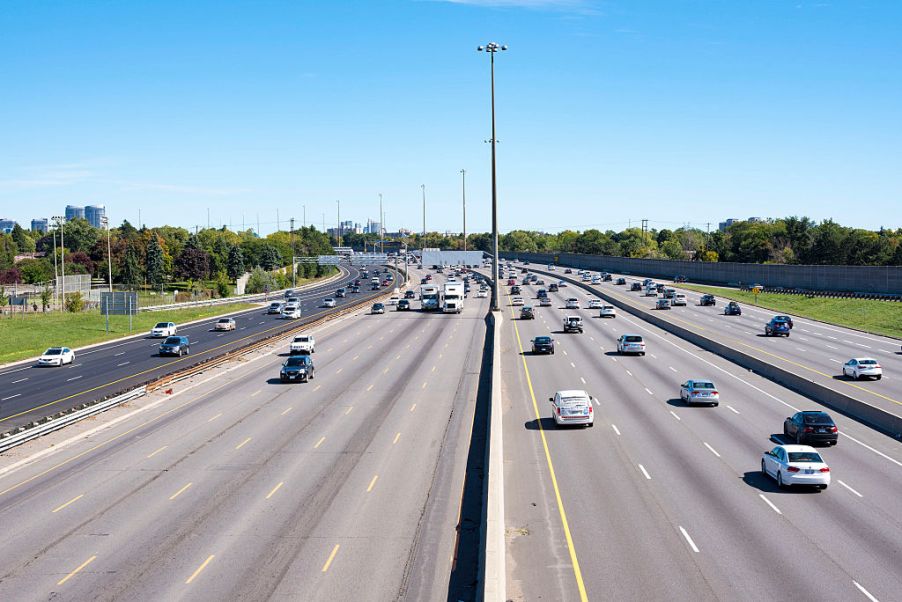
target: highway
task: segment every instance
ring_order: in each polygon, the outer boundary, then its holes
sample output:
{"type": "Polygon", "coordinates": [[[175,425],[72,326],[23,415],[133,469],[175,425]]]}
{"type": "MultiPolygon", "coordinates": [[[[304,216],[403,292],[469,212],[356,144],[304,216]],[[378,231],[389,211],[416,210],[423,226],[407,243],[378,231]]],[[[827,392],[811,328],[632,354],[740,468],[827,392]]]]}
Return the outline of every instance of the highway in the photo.
{"type": "MultiPolygon", "coordinates": [[[[143,400],[147,409],[13,470],[0,467],[0,520],[7,530],[0,558],[0,600],[135,600],[332,600],[445,599],[456,547],[456,529],[485,330],[483,320],[489,300],[470,297],[461,316],[388,310],[385,316],[359,312],[316,328],[315,378],[308,383],[280,384],[277,373],[288,346],[284,340],[269,354],[260,353],[176,385],[172,397],[158,392],[143,400]]],[[[32,451],[42,449],[38,441],[28,444],[32,451]]]]}
{"type": "MultiPolygon", "coordinates": [[[[742,316],[727,316],[722,313],[727,300],[718,297],[715,307],[697,305],[701,294],[683,289],[668,281],[655,280],[672,286],[687,295],[688,305],[655,312],[658,316],[693,330],[774,365],[780,366],[847,395],[895,414],[902,414],[902,352],[898,340],[793,316],[794,327],[789,337],[765,337],[764,326],[777,312],[742,304],[742,316]],[[855,381],[843,376],[842,365],[852,357],[874,357],[883,366],[884,376],[880,381],[868,380],[855,381]]],[[[629,291],[629,283],[642,279],[614,273],[612,281],[590,286],[629,304],[648,310],[653,309],[656,297],[644,297],[644,291],[629,291]],[[627,286],[613,284],[620,275],[627,279],[627,286]]],[[[552,278],[579,278],[577,274],[565,274],[562,266],[549,273],[546,266],[528,265],[550,282],[552,278]]]]}
{"type": "MultiPolygon", "coordinates": [[[[147,335],[117,340],[77,352],[74,364],[60,367],[41,367],[31,364],[10,367],[0,372],[0,431],[8,430],[87,401],[103,398],[152,380],[170,372],[189,367],[202,360],[237,348],[259,339],[297,326],[296,321],[279,319],[279,315],[267,315],[265,306],[232,315],[238,325],[235,331],[217,332],[212,330],[217,318],[205,320],[179,328],[178,334],[188,336],[191,344],[190,355],[179,357],[160,357],[157,351],[162,339],[152,338],[147,335]]],[[[323,299],[334,294],[336,289],[359,277],[359,268],[340,266],[342,278],[300,291],[303,319],[320,316],[332,311],[339,311],[343,305],[384,293],[385,289],[370,292],[368,283],[361,283],[361,292],[337,300],[337,308],[333,310],[321,307],[323,299]]],[[[60,346],[66,345],[66,341],[58,341],[60,346]]]]}
{"type": "Polygon", "coordinates": [[[798,409],[820,409],[817,404],[622,312],[614,319],[598,318],[596,310],[562,310],[565,298],[573,296],[585,307],[590,294],[573,285],[551,295],[554,307],[537,307],[534,285],[523,287],[526,299],[536,307],[536,320],[520,320],[507,295],[501,298],[507,319],[502,338],[506,527],[508,535],[508,598],[515,600],[718,600],[895,600],[902,589],[902,505],[899,494],[902,477],[902,444],[832,412],[841,432],[838,446],[820,450],[832,469],[832,486],[824,492],[781,490],[760,472],[761,453],[782,440],[782,420],[798,409]],[[594,428],[555,428],[548,399],[557,389],[585,389],[596,398],[594,428]],[[720,407],[686,407],[679,399],[679,384],[690,378],[713,378],[721,394],[720,407]],[[648,355],[624,357],[616,355],[616,338],[629,331],[646,337],[648,355]],[[556,355],[531,356],[528,352],[533,336],[550,334],[557,341],[556,355]],[[561,334],[561,316],[576,312],[584,318],[585,334],[561,334]]]}

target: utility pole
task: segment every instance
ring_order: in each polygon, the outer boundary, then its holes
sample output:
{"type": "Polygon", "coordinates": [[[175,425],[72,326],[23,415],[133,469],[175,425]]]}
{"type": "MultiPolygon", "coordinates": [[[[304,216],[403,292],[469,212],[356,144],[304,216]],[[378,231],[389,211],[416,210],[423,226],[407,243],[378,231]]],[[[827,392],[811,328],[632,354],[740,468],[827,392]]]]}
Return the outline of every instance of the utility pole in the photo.
{"type": "Polygon", "coordinates": [[[259,213],[256,214],[257,227],[257,231],[256,233],[259,238],[260,234],[260,222],[259,213]]]}
{"type": "Polygon", "coordinates": [[[423,215],[423,225],[422,232],[424,239],[424,244],[425,246],[426,224],[426,203],[425,184],[421,184],[422,193],[423,215]]]}
{"type": "Polygon", "coordinates": [[[294,222],[294,218],[290,218],[290,245],[292,256],[292,286],[297,287],[296,278],[295,250],[293,236],[294,222]]]}
{"type": "Polygon", "coordinates": [[[507,50],[507,46],[491,42],[484,46],[479,46],[476,50],[488,52],[490,59],[491,101],[491,163],[492,185],[492,228],[493,250],[493,288],[492,311],[499,311],[499,257],[497,207],[496,149],[495,104],[494,71],[494,53],[507,50]]]}
{"type": "Polygon", "coordinates": [[[306,229],[306,205],[302,205],[303,209],[303,228],[306,229]]]}
{"type": "Polygon", "coordinates": [[[54,267],[54,300],[59,304],[57,291],[59,284],[59,275],[57,263],[56,231],[54,230],[52,234],[53,238],[53,249],[54,267]]]}
{"type": "Polygon", "coordinates": [[[276,232],[280,231],[280,222],[279,211],[280,210],[276,209],[277,217],[277,227],[276,232]]]}
{"type": "Polygon", "coordinates": [[[106,228],[107,232],[108,244],[108,264],[109,286],[109,292],[112,293],[113,292],[112,281],[112,266],[111,243],[110,230],[109,219],[105,215],[102,219],[102,225],[106,228]]]}
{"type": "Polygon", "coordinates": [[[207,208],[207,229],[211,228],[210,227],[210,210],[211,209],[207,208]]]}
{"type": "MultiPolygon", "coordinates": [[[[380,253],[384,253],[384,244],[383,213],[383,197],[382,193],[379,193],[379,235],[380,253]]],[[[374,252],[375,254],[375,247],[374,252]]]]}
{"type": "Polygon", "coordinates": [[[465,176],[466,172],[465,169],[461,169],[460,172],[462,176],[462,194],[463,216],[463,251],[467,251],[466,219],[466,211],[465,176]]]}
{"type": "Polygon", "coordinates": [[[337,246],[340,247],[342,246],[342,232],[340,216],[340,200],[336,200],[337,206],[337,222],[338,220],[337,226],[338,230],[337,231],[337,246]]]}
{"type": "Polygon", "coordinates": [[[648,235],[647,237],[648,230],[647,225],[648,227],[648,219],[641,219],[641,228],[644,245],[648,245],[648,235]]]}

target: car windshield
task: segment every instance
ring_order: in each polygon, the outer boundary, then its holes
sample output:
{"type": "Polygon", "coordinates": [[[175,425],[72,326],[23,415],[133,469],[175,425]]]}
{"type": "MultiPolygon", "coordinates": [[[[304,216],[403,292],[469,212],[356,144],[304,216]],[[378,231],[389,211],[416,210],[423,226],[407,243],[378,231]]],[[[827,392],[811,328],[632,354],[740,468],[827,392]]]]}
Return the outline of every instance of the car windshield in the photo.
{"type": "Polygon", "coordinates": [[[227,318],[225,319],[221,319],[220,318],[219,323],[223,324],[227,324],[231,322],[231,319],[227,319],[227,318]]]}
{"type": "Polygon", "coordinates": [[[179,337],[168,337],[164,342],[164,344],[171,345],[176,345],[180,344],[181,340],[179,337]]]}
{"type": "Polygon", "coordinates": [[[789,452],[788,455],[789,462],[819,463],[823,462],[818,453],[814,452],[789,452]]]}
{"type": "Polygon", "coordinates": [[[627,342],[635,343],[642,342],[642,339],[643,340],[641,336],[633,335],[628,335],[623,338],[627,342]]]}
{"type": "Polygon", "coordinates": [[[51,355],[59,355],[63,352],[61,348],[50,348],[45,351],[44,355],[50,356],[51,355]]]}
{"type": "Polygon", "coordinates": [[[378,303],[373,306],[373,307],[377,309],[381,309],[384,308],[384,305],[380,303],[378,303]]]}
{"type": "Polygon", "coordinates": [[[714,389],[715,387],[713,383],[709,381],[695,381],[692,386],[696,389],[714,389]]]}
{"type": "Polygon", "coordinates": [[[287,359],[285,365],[290,367],[305,366],[307,360],[303,357],[294,357],[287,359]]]}
{"type": "Polygon", "coordinates": [[[309,337],[307,336],[298,336],[294,338],[295,342],[309,342],[309,337]]]}
{"type": "Polygon", "coordinates": [[[550,337],[540,336],[542,337],[536,337],[533,341],[537,344],[549,344],[551,343],[551,339],[550,337]]]}
{"type": "Polygon", "coordinates": [[[156,328],[166,328],[169,326],[168,323],[157,323],[155,327],[156,328]]]}

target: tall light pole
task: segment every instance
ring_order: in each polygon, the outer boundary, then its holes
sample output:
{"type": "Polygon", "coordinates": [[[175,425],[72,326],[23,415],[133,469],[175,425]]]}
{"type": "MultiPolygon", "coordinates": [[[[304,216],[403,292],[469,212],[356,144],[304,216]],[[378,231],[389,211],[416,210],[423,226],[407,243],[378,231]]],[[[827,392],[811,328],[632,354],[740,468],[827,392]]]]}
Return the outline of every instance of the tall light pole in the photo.
{"type": "Polygon", "coordinates": [[[341,238],[342,231],[341,227],[340,212],[340,200],[336,200],[337,206],[337,221],[338,219],[337,237],[338,247],[341,247],[342,243],[341,238]]]}
{"type": "Polygon", "coordinates": [[[52,233],[53,239],[53,249],[54,271],[54,301],[58,302],[57,288],[59,281],[59,275],[57,261],[56,233],[54,229],[52,233]]]}
{"type": "Polygon", "coordinates": [[[426,201],[425,184],[421,184],[422,194],[423,216],[423,223],[422,234],[424,238],[424,244],[425,246],[426,224],[426,201]]]}
{"type": "Polygon", "coordinates": [[[108,259],[109,291],[111,293],[113,292],[112,281],[112,266],[111,245],[111,241],[109,221],[108,217],[104,216],[102,219],[102,225],[106,228],[107,232],[108,245],[108,259]]]}
{"type": "Polygon", "coordinates": [[[462,176],[462,194],[463,216],[463,251],[467,250],[466,222],[466,206],[465,183],[465,169],[461,169],[460,172],[462,176]]]}
{"type": "MultiPolygon", "coordinates": [[[[384,217],[383,210],[383,194],[379,192],[379,237],[380,253],[384,253],[384,234],[383,221],[384,217]]],[[[375,246],[373,251],[375,254],[375,246]]]]}
{"type": "Polygon", "coordinates": [[[306,205],[302,205],[303,209],[303,228],[306,229],[306,205]]]}
{"type": "Polygon", "coordinates": [[[61,276],[61,297],[60,295],[61,308],[65,308],[65,279],[64,256],[65,251],[64,248],[64,231],[65,216],[54,216],[52,220],[56,221],[60,231],[60,246],[61,256],[60,260],[61,276]]]}
{"type": "Polygon", "coordinates": [[[295,287],[297,286],[296,279],[296,272],[295,253],[293,231],[294,227],[294,218],[290,218],[290,245],[292,257],[292,286],[295,287]]]}
{"type": "Polygon", "coordinates": [[[495,103],[494,72],[494,53],[507,50],[507,45],[500,45],[494,42],[490,42],[484,46],[478,46],[477,51],[487,52],[490,58],[491,104],[491,170],[492,192],[492,228],[493,250],[493,290],[492,311],[499,311],[499,260],[497,210],[496,150],[495,103]]]}

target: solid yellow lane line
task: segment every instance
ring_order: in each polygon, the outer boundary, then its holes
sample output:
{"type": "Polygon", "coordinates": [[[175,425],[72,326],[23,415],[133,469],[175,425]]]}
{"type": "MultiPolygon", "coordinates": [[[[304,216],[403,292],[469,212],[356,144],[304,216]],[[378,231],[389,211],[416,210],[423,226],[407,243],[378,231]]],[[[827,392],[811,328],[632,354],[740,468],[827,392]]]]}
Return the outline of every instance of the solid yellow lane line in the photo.
{"type": "Polygon", "coordinates": [[[96,555],[93,555],[78,567],[63,578],[56,584],[59,586],[63,585],[66,582],[72,577],[78,573],[86,567],[92,562],[96,559],[96,555]]]}
{"type": "Polygon", "coordinates": [[[190,584],[206,567],[210,562],[214,559],[215,555],[210,555],[192,574],[186,581],[185,584],[190,584]]]}
{"type": "Polygon", "coordinates": [[[413,412],[415,409],[417,404],[415,403],[413,403],[409,410],[411,412],[413,412]]]}
{"type": "Polygon", "coordinates": [[[367,488],[367,493],[371,492],[375,485],[378,479],[378,475],[374,475],[367,488]]]}
{"type": "Polygon", "coordinates": [[[318,448],[324,442],[326,438],[325,436],[322,436],[317,442],[314,446],[314,449],[318,448]]]}
{"type": "Polygon", "coordinates": [[[209,419],[208,422],[211,422],[222,416],[222,412],[218,413],[209,419]]]}
{"type": "Polygon", "coordinates": [[[269,493],[266,497],[265,499],[269,499],[283,486],[284,482],[279,482],[269,493]]]}
{"type": "Polygon", "coordinates": [[[374,387],[374,384],[370,384],[367,388],[366,390],[367,392],[371,391],[374,387]]]}
{"type": "Polygon", "coordinates": [[[332,550],[321,570],[324,573],[328,571],[330,566],[334,559],[341,545],[336,544],[332,550]]]}
{"type": "Polygon", "coordinates": [[[252,437],[248,437],[240,443],[235,447],[235,450],[238,450],[252,440],[252,437]]]}
{"type": "Polygon", "coordinates": [[[170,502],[171,501],[175,499],[181,494],[193,485],[189,482],[170,497],[169,498],[170,502]]]}
{"type": "Polygon", "coordinates": [[[353,410],[353,406],[351,406],[345,411],[345,415],[348,415],[353,410]]]}
{"type": "Polygon", "coordinates": [[[567,545],[581,602],[588,602],[588,598],[575,549],[566,513],[564,507],[553,464],[544,429],[542,425],[541,418],[531,378],[526,362],[517,322],[511,309],[511,322],[514,326],[523,367],[535,414],[536,420],[541,438],[548,467],[567,545]]]}
{"type": "Polygon", "coordinates": [[[292,407],[289,407],[283,411],[280,415],[284,416],[292,410],[292,407]]]}
{"type": "Polygon", "coordinates": [[[399,432],[395,435],[392,445],[393,443],[393,445],[397,443],[401,435],[401,433],[399,432]]]}
{"type": "Polygon", "coordinates": [[[84,497],[84,494],[81,494],[59,506],[52,511],[52,513],[56,513],[65,508],[76,501],[84,497]]]}

